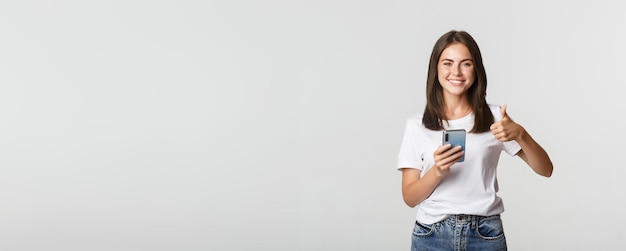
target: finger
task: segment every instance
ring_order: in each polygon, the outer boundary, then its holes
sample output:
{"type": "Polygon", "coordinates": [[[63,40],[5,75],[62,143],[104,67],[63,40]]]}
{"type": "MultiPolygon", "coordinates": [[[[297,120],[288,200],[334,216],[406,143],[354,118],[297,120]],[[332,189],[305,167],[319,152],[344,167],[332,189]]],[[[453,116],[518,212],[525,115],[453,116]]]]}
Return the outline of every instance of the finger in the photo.
{"type": "Polygon", "coordinates": [[[498,138],[500,132],[498,131],[492,131],[492,135],[496,138],[498,138]]]}
{"type": "Polygon", "coordinates": [[[447,163],[452,165],[460,160],[464,153],[464,151],[459,151],[451,155],[446,158],[447,163]]]}
{"type": "Polygon", "coordinates": [[[503,122],[500,121],[495,123],[490,126],[490,130],[493,132],[497,132],[505,130],[504,129],[503,122]]]}
{"type": "Polygon", "coordinates": [[[509,140],[509,138],[505,132],[502,132],[498,134],[497,133],[496,137],[499,141],[504,142],[510,141],[509,140]]]}
{"type": "Polygon", "coordinates": [[[494,139],[495,137],[498,141],[502,141],[502,139],[501,135],[497,134],[494,134],[494,139]]]}
{"type": "Polygon", "coordinates": [[[499,140],[502,140],[504,136],[503,133],[498,133],[494,136],[499,140]]]}
{"type": "Polygon", "coordinates": [[[504,104],[501,108],[502,119],[507,118],[508,118],[508,113],[507,115],[506,110],[507,106],[505,105],[504,104]]]}
{"type": "Polygon", "coordinates": [[[439,155],[440,154],[444,153],[445,152],[453,146],[450,144],[446,144],[444,145],[443,145],[436,149],[435,154],[439,155]]]}
{"type": "Polygon", "coordinates": [[[492,133],[494,137],[498,140],[502,140],[501,139],[503,136],[504,132],[501,130],[492,130],[492,133]]]}
{"type": "Polygon", "coordinates": [[[437,161],[436,165],[441,168],[443,169],[447,169],[454,164],[460,160],[464,153],[464,151],[459,151],[457,152],[449,155],[437,161]]]}
{"type": "Polygon", "coordinates": [[[435,152],[433,157],[434,157],[436,161],[438,166],[445,165],[450,161],[450,156],[451,156],[462,149],[461,146],[452,147],[452,145],[450,144],[446,144],[446,145],[439,147],[435,152]]]}

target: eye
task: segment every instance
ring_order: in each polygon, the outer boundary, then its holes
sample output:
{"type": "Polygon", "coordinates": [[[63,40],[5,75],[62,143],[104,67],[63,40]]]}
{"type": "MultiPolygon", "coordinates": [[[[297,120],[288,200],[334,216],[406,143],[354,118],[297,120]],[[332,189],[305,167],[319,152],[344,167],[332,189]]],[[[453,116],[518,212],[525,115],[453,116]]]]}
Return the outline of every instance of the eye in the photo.
{"type": "Polygon", "coordinates": [[[452,63],[447,61],[442,63],[444,66],[452,66],[452,63]]]}
{"type": "Polygon", "coordinates": [[[464,63],[463,64],[464,67],[470,67],[474,65],[470,62],[466,62],[464,63]]]}

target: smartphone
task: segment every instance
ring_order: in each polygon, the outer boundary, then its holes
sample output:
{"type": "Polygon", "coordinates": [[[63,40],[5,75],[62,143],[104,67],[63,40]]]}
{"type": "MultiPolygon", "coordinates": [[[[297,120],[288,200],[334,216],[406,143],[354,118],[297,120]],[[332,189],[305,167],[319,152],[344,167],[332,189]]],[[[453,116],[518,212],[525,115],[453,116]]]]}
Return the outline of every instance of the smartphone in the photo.
{"type": "MultiPolygon", "coordinates": [[[[444,130],[443,132],[442,145],[449,144],[453,145],[452,146],[452,147],[461,146],[461,150],[465,152],[466,131],[463,129],[453,129],[449,130],[444,130]]],[[[462,162],[464,161],[465,153],[461,158],[458,162],[462,162]]]]}

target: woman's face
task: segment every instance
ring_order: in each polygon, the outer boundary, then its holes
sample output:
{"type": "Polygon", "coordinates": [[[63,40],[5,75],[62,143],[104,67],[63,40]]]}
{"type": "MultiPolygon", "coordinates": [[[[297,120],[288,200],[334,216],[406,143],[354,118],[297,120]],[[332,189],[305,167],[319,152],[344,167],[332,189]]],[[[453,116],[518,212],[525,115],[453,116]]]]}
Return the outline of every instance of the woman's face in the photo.
{"type": "Polygon", "coordinates": [[[474,82],[475,78],[474,73],[474,65],[471,54],[466,46],[460,43],[455,43],[450,45],[445,49],[443,51],[440,57],[437,68],[438,72],[438,79],[444,91],[444,95],[450,95],[459,96],[464,95],[474,82]]]}

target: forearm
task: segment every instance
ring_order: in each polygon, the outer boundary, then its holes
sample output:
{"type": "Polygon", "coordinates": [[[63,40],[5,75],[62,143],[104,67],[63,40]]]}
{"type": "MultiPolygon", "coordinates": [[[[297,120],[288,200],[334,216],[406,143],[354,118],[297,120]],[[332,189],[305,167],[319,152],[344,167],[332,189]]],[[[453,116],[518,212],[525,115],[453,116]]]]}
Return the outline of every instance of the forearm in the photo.
{"type": "Polygon", "coordinates": [[[443,175],[437,173],[433,166],[423,177],[418,179],[414,179],[410,182],[403,184],[402,190],[403,194],[403,198],[406,204],[411,207],[414,207],[430,196],[430,195],[441,181],[443,179],[443,175]]]}
{"type": "Polygon", "coordinates": [[[520,136],[516,141],[521,145],[522,151],[518,155],[538,174],[547,177],[551,177],[553,169],[553,165],[547,153],[532,137],[528,132],[524,129],[520,136]]]}

